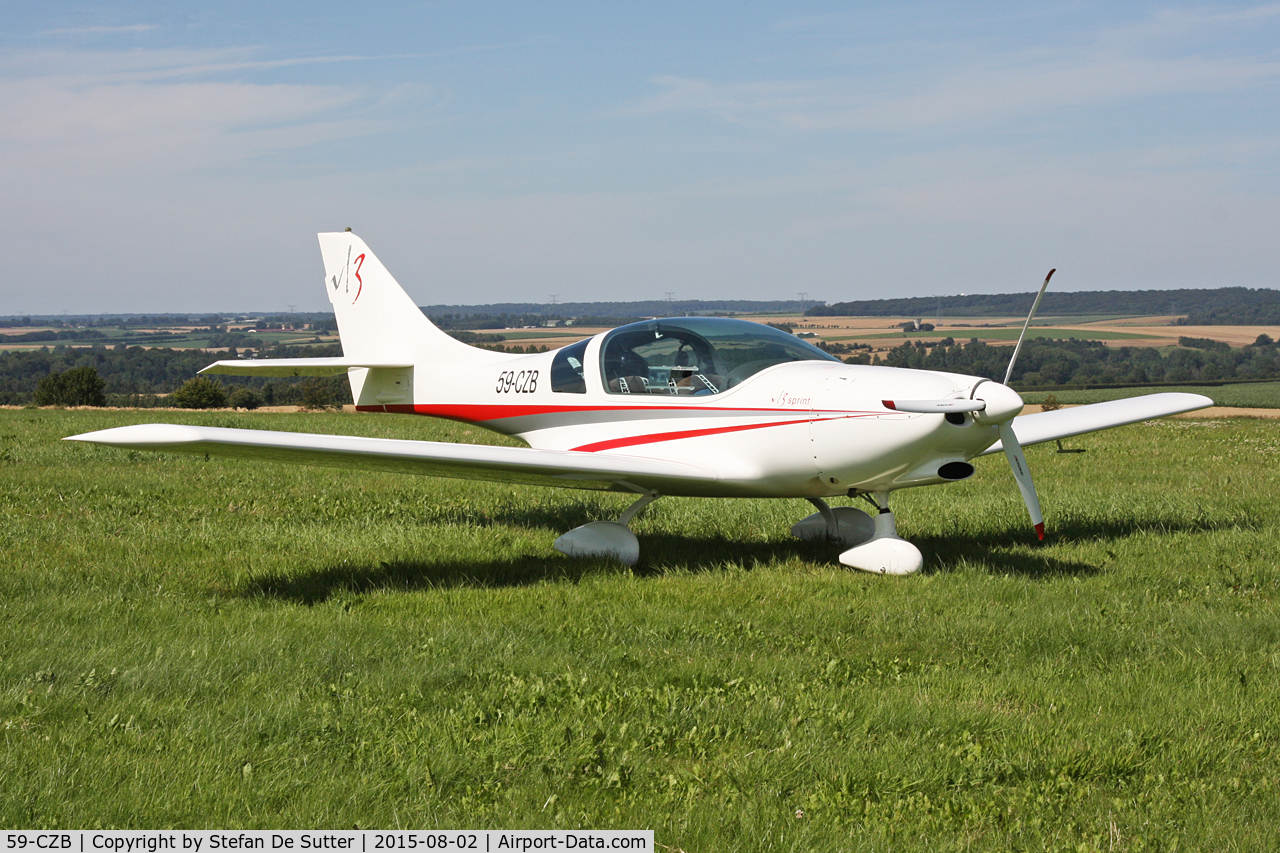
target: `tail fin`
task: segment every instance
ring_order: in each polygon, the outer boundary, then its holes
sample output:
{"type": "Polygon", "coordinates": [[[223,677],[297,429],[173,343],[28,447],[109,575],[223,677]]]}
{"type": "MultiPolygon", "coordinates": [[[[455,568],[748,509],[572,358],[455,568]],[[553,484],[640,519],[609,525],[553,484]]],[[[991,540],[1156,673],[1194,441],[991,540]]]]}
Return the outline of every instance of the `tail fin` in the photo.
{"type": "Polygon", "coordinates": [[[459,342],[434,326],[360,238],[349,231],[318,234],[325,270],[326,290],[335,312],[344,354],[347,359],[417,363],[427,361],[476,361],[504,357],[459,342]]]}

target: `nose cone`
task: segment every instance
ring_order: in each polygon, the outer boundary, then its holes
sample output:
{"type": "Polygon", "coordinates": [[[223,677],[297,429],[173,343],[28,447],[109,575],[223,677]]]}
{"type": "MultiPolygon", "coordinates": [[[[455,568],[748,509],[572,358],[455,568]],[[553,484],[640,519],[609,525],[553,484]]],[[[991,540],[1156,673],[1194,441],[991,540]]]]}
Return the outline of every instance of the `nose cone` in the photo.
{"type": "Polygon", "coordinates": [[[1024,402],[1017,392],[1005,385],[994,382],[983,382],[975,388],[973,397],[986,401],[986,409],[975,414],[975,420],[984,424],[999,424],[1010,420],[1024,409],[1024,402]]]}

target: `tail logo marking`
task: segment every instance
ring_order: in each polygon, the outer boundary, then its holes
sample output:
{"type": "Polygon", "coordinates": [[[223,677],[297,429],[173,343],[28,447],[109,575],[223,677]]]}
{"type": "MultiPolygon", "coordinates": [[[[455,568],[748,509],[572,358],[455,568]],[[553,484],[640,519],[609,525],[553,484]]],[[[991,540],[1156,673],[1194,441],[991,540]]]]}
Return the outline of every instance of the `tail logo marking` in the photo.
{"type": "Polygon", "coordinates": [[[362,291],[363,282],[359,272],[365,258],[365,254],[361,253],[355,260],[356,264],[354,274],[358,282],[358,288],[357,293],[352,303],[353,304],[357,301],[362,291]]]}
{"type": "MultiPolygon", "coordinates": [[[[349,292],[349,280],[350,258],[351,248],[349,245],[348,250],[348,259],[343,271],[344,275],[344,280],[348,287],[344,288],[344,292],[349,292]]],[[[331,277],[331,283],[335,292],[339,286],[339,282],[337,274],[331,277]]]]}
{"type": "MultiPolygon", "coordinates": [[[[354,274],[358,283],[357,293],[351,304],[353,304],[358,300],[362,291],[363,283],[360,271],[366,256],[363,252],[355,258],[355,267],[354,274]]],[[[343,271],[343,276],[344,292],[349,293],[349,282],[352,272],[351,265],[352,261],[351,256],[351,248],[349,245],[348,250],[348,259],[343,271]]],[[[332,287],[335,291],[339,288],[339,277],[335,273],[330,280],[332,287]]]]}

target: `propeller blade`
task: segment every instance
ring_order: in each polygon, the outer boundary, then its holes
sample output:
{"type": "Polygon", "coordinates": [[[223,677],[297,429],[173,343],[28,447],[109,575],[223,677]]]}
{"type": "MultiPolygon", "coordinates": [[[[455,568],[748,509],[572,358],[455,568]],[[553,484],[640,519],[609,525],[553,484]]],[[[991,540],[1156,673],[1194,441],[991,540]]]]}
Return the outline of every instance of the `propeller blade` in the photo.
{"type": "Polygon", "coordinates": [[[1052,275],[1056,272],[1056,268],[1050,270],[1037,294],[1030,312],[1018,340],[1006,372],[1003,384],[1008,385],[1012,377],[1014,367],[1016,363],[1030,324],[1035,316],[1042,298],[1047,288],[1052,275]]]}
{"type": "Polygon", "coordinates": [[[882,405],[891,410],[909,413],[939,413],[983,411],[986,407],[986,400],[976,399],[941,399],[937,400],[882,400],[882,405]]]}
{"type": "Polygon", "coordinates": [[[1002,446],[1009,461],[1018,486],[1039,539],[1044,540],[1044,528],[1043,519],[1038,499],[1025,456],[1012,427],[1012,420],[1000,423],[998,427],[1002,446]]]}

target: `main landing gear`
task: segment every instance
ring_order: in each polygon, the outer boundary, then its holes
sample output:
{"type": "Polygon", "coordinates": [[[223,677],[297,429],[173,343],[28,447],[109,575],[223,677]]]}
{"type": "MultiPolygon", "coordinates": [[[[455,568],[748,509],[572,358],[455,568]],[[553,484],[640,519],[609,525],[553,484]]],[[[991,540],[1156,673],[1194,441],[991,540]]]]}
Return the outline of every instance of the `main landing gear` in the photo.
{"type": "Polygon", "coordinates": [[[624,511],[616,522],[604,521],[591,522],[580,526],[560,536],[553,544],[554,549],[571,557],[603,557],[616,559],[624,564],[634,566],[639,561],[639,544],[635,535],[627,526],[645,507],[659,497],[658,493],[650,492],[645,494],[624,511]]]}
{"type": "Polygon", "coordinates": [[[897,536],[894,516],[888,505],[888,491],[875,493],[873,502],[879,510],[874,517],[854,507],[842,507],[832,508],[820,498],[808,498],[819,510],[791,527],[792,535],[810,541],[826,539],[852,547],[840,554],[839,561],[845,565],[876,574],[909,575],[919,571],[923,563],[921,552],[913,545],[897,536]]]}
{"type": "MultiPolygon", "coordinates": [[[[923,562],[921,552],[913,545],[897,536],[894,517],[888,506],[888,492],[876,492],[873,501],[879,512],[874,516],[853,507],[842,506],[833,508],[820,498],[807,498],[819,511],[792,525],[791,534],[808,541],[834,541],[848,547],[838,558],[842,564],[875,574],[909,575],[919,571],[923,562]]],[[[616,521],[597,521],[582,525],[560,536],[553,544],[554,549],[572,557],[612,558],[633,567],[639,561],[639,542],[627,525],[646,507],[660,496],[655,491],[643,495],[622,513],[616,521]]]]}

